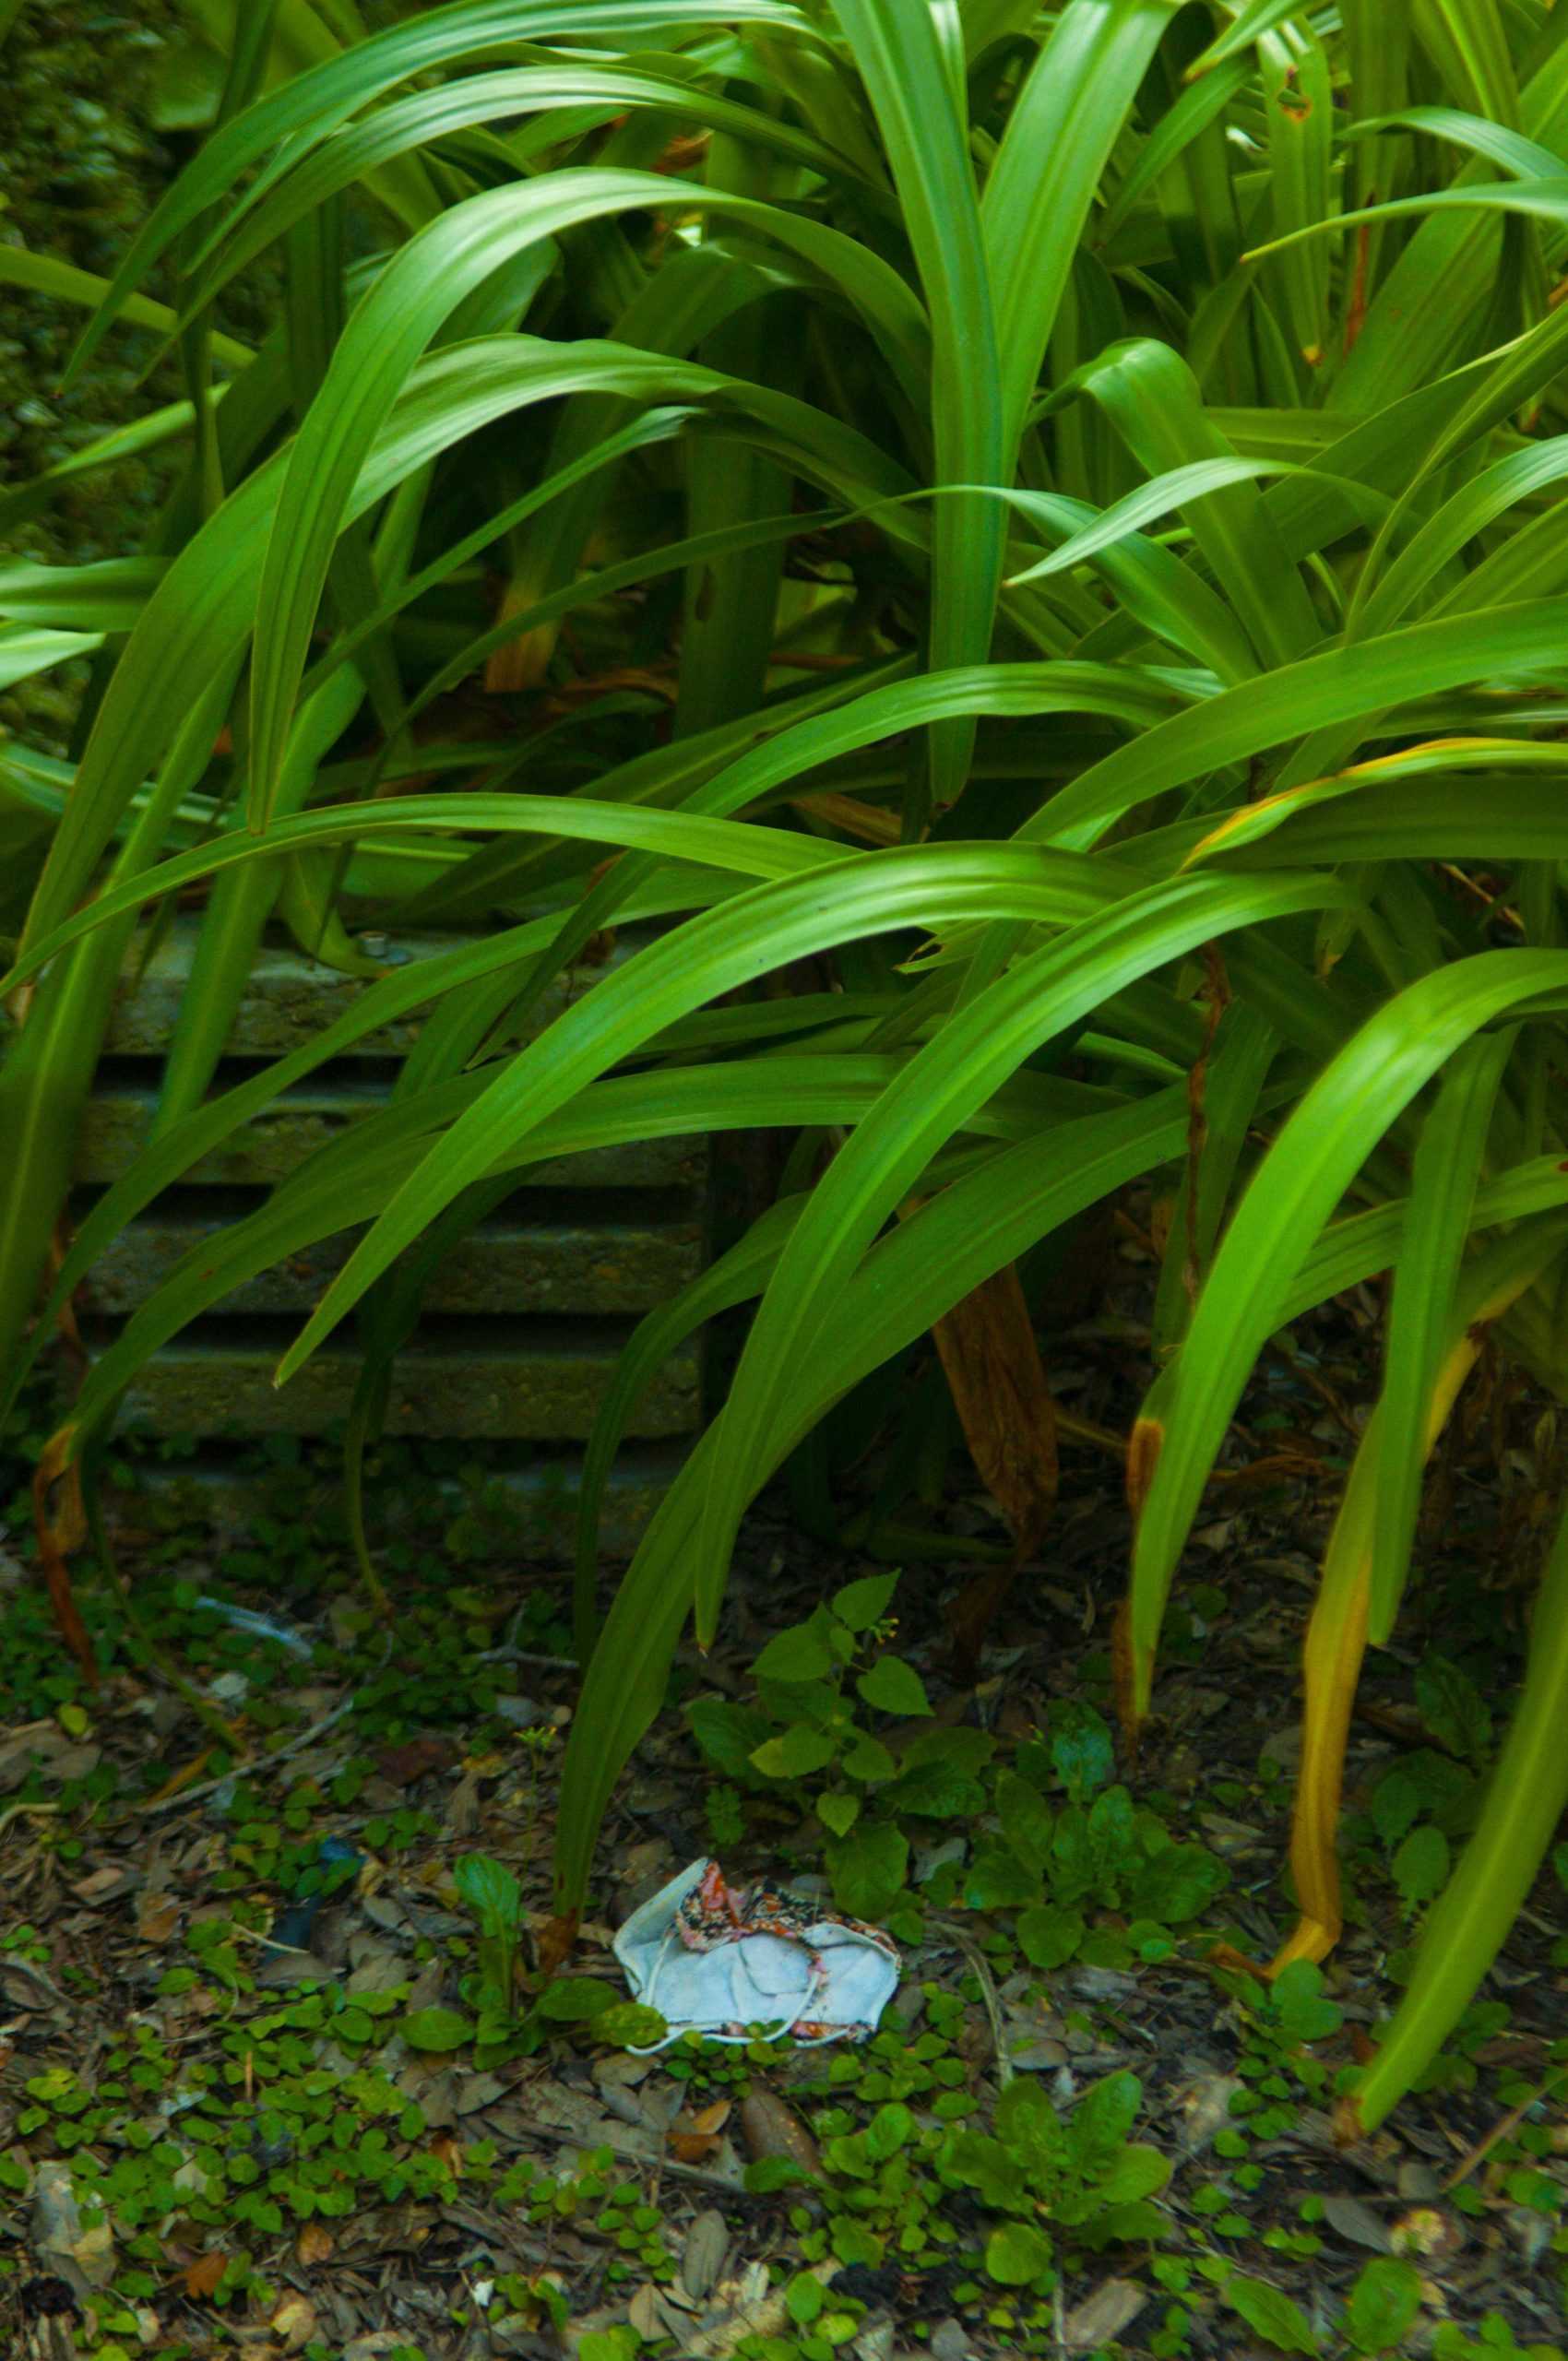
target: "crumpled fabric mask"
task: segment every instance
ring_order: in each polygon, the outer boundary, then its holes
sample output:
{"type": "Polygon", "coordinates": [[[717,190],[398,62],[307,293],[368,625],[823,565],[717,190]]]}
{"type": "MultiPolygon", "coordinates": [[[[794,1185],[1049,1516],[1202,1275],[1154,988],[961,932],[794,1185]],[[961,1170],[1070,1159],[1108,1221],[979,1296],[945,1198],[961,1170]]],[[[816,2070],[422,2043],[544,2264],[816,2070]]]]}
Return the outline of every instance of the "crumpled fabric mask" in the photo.
{"type": "Polygon", "coordinates": [[[838,1914],[813,1898],[764,1883],[732,1889],[716,1860],[703,1858],[690,1865],[634,1913],[614,1939],[613,1948],[636,1999],[661,2012],[670,2029],[657,2049],[694,2030],[718,2041],[738,2043],[786,2034],[810,2044],[867,2037],[897,1987],[899,1954],[885,1931],[838,1914]]]}

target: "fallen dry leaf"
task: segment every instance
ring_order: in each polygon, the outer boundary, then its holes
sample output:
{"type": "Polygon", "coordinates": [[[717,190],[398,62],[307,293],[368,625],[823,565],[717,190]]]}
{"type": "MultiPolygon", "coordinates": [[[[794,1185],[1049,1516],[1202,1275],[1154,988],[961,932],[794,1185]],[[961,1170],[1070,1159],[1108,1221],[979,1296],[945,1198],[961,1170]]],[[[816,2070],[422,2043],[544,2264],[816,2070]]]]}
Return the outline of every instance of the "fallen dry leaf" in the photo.
{"type": "Polygon", "coordinates": [[[731,2114],[732,2102],[728,2098],[722,2098],[689,2116],[678,2118],[668,2133],[670,2151],[680,2161],[690,2164],[701,2163],[715,2152],[719,2143],[719,2136],[731,2114]]]}
{"type": "Polygon", "coordinates": [[[192,2300],[204,2300],[213,2295],[221,2280],[227,2266],[228,2257],[220,2249],[211,2249],[200,2255],[187,2266],[184,2274],[186,2293],[192,2300]]]}
{"type": "Polygon", "coordinates": [[[737,2120],[748,2158],[754,2162],[770,2158],[782,2158],[795,2163],[814,2175],[822,2168],[817,2145],[802,2121],[777,2094],[759,2082],[739,2106],[737,2120]]]}
{"type": "Polygon", "coordinates": [[[431,1774],[447,1768],[457,1758],[451,1741],[434,1733],[422,1733],[398,1745],[386,1746],[377,1750],[374,1758],[378,1773],[395,1786],[409,1787],[431,1774]]]}
{"type": "Polygon", "coordinates": [[[301,2229],[296,2243],[296,2254],[300,2262],[308,2267],[326,2261],[334,2252],[334,2241],[331,2234],[321,2223],[312,2221],[305,2224],[301,2229]]]}
{"type": "Polygon", "coordinates": [[[1070,2350],[1089,2351],[1111,2344],[1148,2305],[1149,2292],[1132,2281],[1112,2277],[1068,2314],[1063,2326],[1063,2341],[1070,2350]]]}
{"type": "Polygon", "coordinates": [[[628,2306],[628,2319],[644,2343],[650,2344],[662,2339],[667,2333],[655,2288],[647,2283],[635,2293],[628,2306]]]}
{"type": "Polygon", "coordinates": [[[1329,2195],[1323,2200],[1324,2217],[1340,2238],[1375,2252],[1388,2253],[1391,2244],[1389,2230],[1383,2219],[1358,2199],[1346,2195],[1329,2195]]]}
{"type": "Polygon", "coordinates": [[[467,1837],[474,1834],[480,1826],[480,1814],[477,1775],[471,1764],[453,1787],[447,1798],[445,1814],[446,1827],[454,1836],[467,1837]]]}
{"type": "Polygon", "coordinates": [[[138,1897],[137,1908],[137,1931],[138,1940],[145,1944],[160,1947],[168,1943],[179,1925],[180,1908],[176,1898],[165,1892],[147,1892],[138,1897]]]}
{"type": "Polygon", "coordinates": [[[116,2267],[112,2234],[107,2222],[84,2228],[75,2196],[70,2166],[62,2160],[49,2158],[38,2165],[35,2177],[30,2228],[32,2248],[48,2269],[66,2281],[77,2295],[110,2284],[116,2267]]]}
{"type": "Polygon", "coordinates": [[[315,2308],[305,2296],[290,2291],[284,2295],[275,2308],[269,2323],[272,2333],[280,2340],[286,2351],[298,2352],[315,2338],[317,2322],[315,2308]]]}
{"type": "Polygon", "coordinates": [[[716,2284],[728,2251],[730,2234],[724,2216],[713,2208],[698,2215],[687,2232],[679,2270],[680,2284],[695,2301],[704,2298],[716,2284]]]}
{"type": "Polygon", "coordinates": [[[105,2221],[86,2228],[72,2249],[72,2255],[89,2288],[105,2289],[113,2282],[118,2265],[111,2225],[105,2221]]]}
{"type": "Polygon", "coordinates": [[[77,1898],[90,1907],[98,1907],[133,1890],[140,1882],[142,1872],[129,1864],[109,1864],[98,1868],[72,1885],[71,1890],[77,1898]]]}

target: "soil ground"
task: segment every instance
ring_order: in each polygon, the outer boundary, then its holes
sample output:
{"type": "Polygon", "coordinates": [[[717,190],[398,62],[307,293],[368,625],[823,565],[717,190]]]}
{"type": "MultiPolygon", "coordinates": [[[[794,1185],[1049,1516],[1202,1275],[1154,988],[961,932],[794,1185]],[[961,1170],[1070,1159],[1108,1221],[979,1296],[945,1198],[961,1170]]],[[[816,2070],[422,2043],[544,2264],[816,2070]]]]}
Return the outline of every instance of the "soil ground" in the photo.
{"type": "MultiPolygon", "coordinates": [[[[1237,2355],[1355,2349],[1344,2304],[1371,2259],[1408,2257],[1420,2296],[1397,2351],[1558,2352],[1563,2330],[1568,2127],[1562,2106],[1568,1921],[1562,1883],[1547,1876],[1433,2076],[1370,2141],[1336,2147],[1333,2090],[1390,2005],[1428,1883],[1463,1832],[1520,1660],[1537,1492],[1479,1422],[1438,1473],[1443,1533],[1428,1537],[1419,1616],[1371,1666],[1351,1738],[1344,1837],[1348,1929],[1301,2015],[1215,1963],[1214,1944],[1265,1961],[1291,1923],[1282,1876],[1298,1718],[1296,1666],[1338,1457],[1345,1363],[1265,1371],[1231,1452],[1235,1465],[1318,1452],[1322,1479],[1222,1483],[1190,1555],[1139,1762],[1101,1765],[1226,1877],[1200,1917],[1162,1930],[1091,1894],[1075,1955],[1051,1972],[1029,1964],[1012,1906],[969,1907],[969,1879],[997,1828],[992,1776],[1110,1698],[1109,1626],[1123,1577],[1128,1524],[1111,1457],[1069,1445],[1060,1521],[994,1623],[977,1678],[954,1677],[944,1617],[972,1560],[911,1562],[897,1589],[897,1648],[922,1676],[938,1727],[990,1733],[996,1750],[978,1810],[903,1821],[913,1844],[897,1998],[869,2048],[685,2046],[648,2060],[604,2035],[618,2021],[552,2018],[485,2046],[478,1928],[453,1876],[474,1855],[512,1869],[532,1930],[547,1923],[554,1782],[575,1692],[563,1582],[539,1570],[482,1571],[443,1546],[386,1553],[397,1612],[384,1626],[330,1539],[291,1520],[281,1466],[277,1522],[227,1542],[150,1531],[133,1485],[114,1495],[126,1588],[84,1574],[82,1599],[105,1674],[94,1697],[58,1648],[32,1565],[19,1492],[0,1589],[8,1701],[0,1771],[7,1921],[0,1943],[0,2305],[37,2273],[75,2280],[83,2348],[162,2354],[452,2355],[818,2354],[1237,2355]],[[1156,2237],[1103,2250],[1061,2231],[1054,2288],[997,2285],[982,2266],[996,2216],[940,2172],[943,2136],[992,2121],[1003,2079],[1034,2079],[1059,2109],[1127,2069],[1142,2085],[1135,2134],[1170,2163],[1156,2237]],[[867,2175],[843,2142],[893,2107],[909,2116],[899,2181],[867,2175]],[[748,2164],[806,2155],[820,2177],[770,2193],[744,2187],[748,2164]],[[785,2308],[802,2275],[822,2284],[826,2333],[785,2308]],[[63,2164],[75,2176],[76,2215],[49,2195],[63,2164]]],[[[759,1782],[745,1795],[696,1753],[682,1706],[699,1696],[746,1702],[758,1649],[844,1581],[885,1568],[809,1538],[767,1503],[753,1516],[713,1655],[687,1655],[609,1814],[573,1975],[623,1993],[609,1941],[626,1912],[688,1860],[721,1850],[731,1878],[820,1876],[824,1839],[804,1781],[759,1782]]],[[[1131,1406],[1123,1324],[1108,1320],[1057,1343],[1058,1382],[1087,1426],[1123,1423],[1131,1406]]],[[[932,1521],[957,1552],[996,1527],[959,1481],[932,1521]]],[[[868,1714],[897,1747],[910,1726],[868,1714]]]]}

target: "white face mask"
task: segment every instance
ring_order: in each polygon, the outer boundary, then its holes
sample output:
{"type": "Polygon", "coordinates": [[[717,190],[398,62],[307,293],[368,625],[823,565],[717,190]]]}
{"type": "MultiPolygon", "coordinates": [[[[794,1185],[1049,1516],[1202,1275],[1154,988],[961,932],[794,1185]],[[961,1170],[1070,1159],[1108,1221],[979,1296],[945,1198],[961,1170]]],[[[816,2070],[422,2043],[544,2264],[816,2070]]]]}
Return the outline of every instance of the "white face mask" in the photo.
{"type": "Polygon", "coordinates": [[[635,1912],[614,1939],[613,1948],[636,1999],[660,2011],[670,2030],[653,2048],[662,2048],[690,2031],[732,2044],[790,2034],[809,2044],[867,2037],[897,1987],[899,1958],[892,1940],[883,1931],[849,1919],[802,1894],[760,1883],[748,1888],[728,1887],[716,1862],[704,1858],[690,1865],[635,1912]]]}

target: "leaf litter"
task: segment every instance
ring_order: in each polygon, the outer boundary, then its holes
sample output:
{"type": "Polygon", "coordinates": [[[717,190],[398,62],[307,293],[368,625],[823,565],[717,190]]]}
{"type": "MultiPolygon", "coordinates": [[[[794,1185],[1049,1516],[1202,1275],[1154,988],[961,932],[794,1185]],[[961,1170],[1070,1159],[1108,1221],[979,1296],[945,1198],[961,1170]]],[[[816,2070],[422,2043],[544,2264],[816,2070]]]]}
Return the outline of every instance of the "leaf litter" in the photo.
{"type": "MultiPolygon", "coordinates": [[[[1410,1651],[1380,1660],[1352,1742],[1345,1846],[1351,1924],[1326,1970],[1271,1989],[1245,1971],[1277,1940],[1295,1665],[1308,1592],[1280,1569],[1312,1561],[1327,1501],[1263,1492],[1200,1533],[1138,1778],[1103,1742],[1126,1513],[1091,1460],[1051,1534],[1045,1581],[1026,1571],[1004,1593],[973,1677],[956,1678],[934,1635],[965,1562],[919,1564],[897,1586],[897,1645],[914,1686],[880,1676],[846,1702],[892,1775],[855,1787],[837,1769],[782,1779],[725,1777],[675,1709],[645,1745],[612,1816],[591,1916],[542,2016],[536,1945],[547,1928],[554,1775],[574,1693],[559,1596],[545,1579],[518,1596],[426,1560],[405,1568],[389,1631],[359,1608],[343,1562],[314,1535],[286,1536],[287,1581],[264,1592],[254,1551],[209,1565],[177,1541],[136,1569],[142,1610],[193,1679],[227,1695],[243,1750],[227,1758],[137,1649],[109,1593],[81,1588],[106,1678],[91,1707],[55,1656],[31,1579],[19,1565],[0,1594],[16,1703],[0,1751],[7,1922],[0,1942],[0,2307],[49,2282],[67,2290],[76,2351],[444,2361],[446,2355],[853,2355],[1150,2354],[1379,2350],[1374,2309],[1419,2294],[1400,2350],[1470,2352],[1550,2350],[1562,2332],[1565,2207],[1562,1890],[1542,1888],[1432,2087],[1354,2149],[1334,2144],[1334,2088],[1361,2056],[1421,1905],[1396,1867],[1413,1825],[1464,1827],[1467,1696],[1487,1687],[1472,1533],[1444,1536],[1431,1649],[1451,1669],[1413,1702],[1410,1651]],[[840,1837],[811,1796],[821,1777],[862,1799],[903,1793],[902,1976],[879,2041],[820,2052],[787,2041],[630,2055],[614,1931],[693,1855],[737,1843],[736,1871],[817,1882],[840,1837]],[[956,2140],[990,2137],[1004,2086],[1032,2086],[1063,2125],[1121,2076],[1140,2088],[1134,2139],[1170,2167],[1154,2236],[1099,2246],[1061,2201],[1033,2283],[1009,2281],[1037,2249],[1003,2241],[985,2186],[942,2166],[956,2140]],[[484,1928],[456,1881],[463,1860],[498,1864],[518,1896],[512,2007],[495,2015],[484,1928]],[[308,1686],[297,1649],[208,1601],[251,1589],[311,1643],[308,1686]],[[1166,1858],[1184,1847],[1219,1867],[1191,1917],[1166,1858]],[[1031,1844],[1079,1824],[1086,1855],[1027,1873],[1031,1844]],[[1130,1792],[1165,1831],[1150,1852],[1114,1797],[1130,1792]],[[932,1737],[960,1733],[949,1768],[932,1737]],[[531,1658],[520,1697],[510,1651],[531,1658]]],[[[887,1581],[763,1510],[754,1517],[713,1675],[692,1658],[674,1698],[747,1714],[764,1646],[850,1581],[878,1606],[887,1581]]],[[[1117,1403],[1068,1370],[1074,1398],[1109,1421],[1117,1403]]]]}

